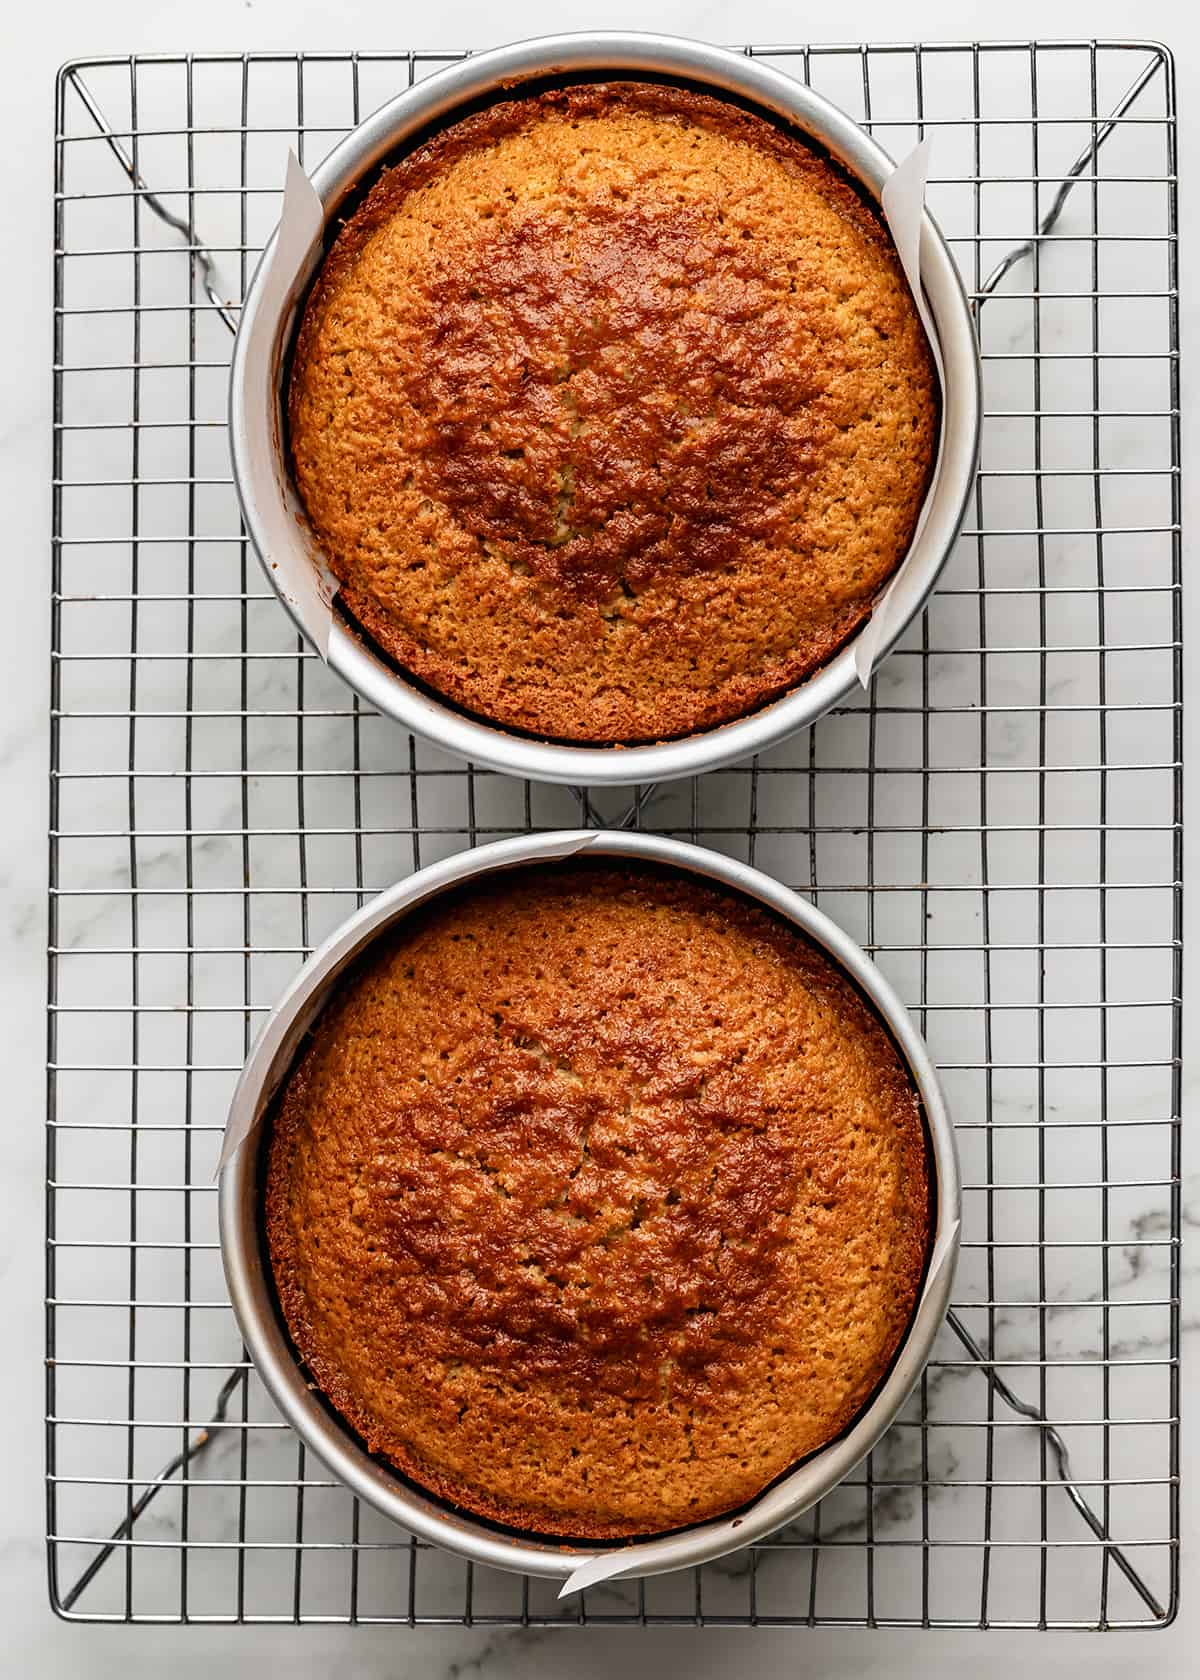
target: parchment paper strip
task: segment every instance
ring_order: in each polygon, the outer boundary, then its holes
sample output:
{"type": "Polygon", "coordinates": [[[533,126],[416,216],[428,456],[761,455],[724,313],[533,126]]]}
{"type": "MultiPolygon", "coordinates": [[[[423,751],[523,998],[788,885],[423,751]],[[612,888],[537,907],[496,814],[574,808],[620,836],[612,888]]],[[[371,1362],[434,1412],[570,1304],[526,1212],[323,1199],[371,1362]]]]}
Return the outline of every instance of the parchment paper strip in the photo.
{"type": "MultiPolygon", "coordinates": [[[[926,136],[906,157],[883,185],[882,208],[932,351],[943,399],[941,425],[934,471],[909,547],[914,548],[924,526],[937,483],[943,451],[945,419],[945,375],[936,328],[923,291],[920,275],[920,249],[932,139],[926,136]]],[[[905,596],[905,566],[903,562],[872,611],[872,615],[853,645],[855,665],[862,688],[868,688],[881,649],[898,624],[909,616],[912,608],[905,596]]]]}
{"type": "MultiPolygon", "coordinates": [[[[248,389],[269,392],[272,403],[280,391],[282,358],[288,336],[286,329],[281,343],[273,343],[269,327],[286,310],[289,318],[321,244],[324,226],[324,207],[294,152],[289,152],[280,222],[263,285],[255,335],[247,348],[245,377],[248,389]]],[[[338,586],[312,541],[288,473],[281,413],[271,428],[273,445],[268,462],[254,461],[256,482],[264,467],[274,479],[280,492],[279,504],[264,505],[262,512],[269,551],[260,557],[275,572],[281,591],[323,660],[327,660],[333,618],[332,599],[338,586]],[[294,543],[297,527],[304,536],[304,554],[297,559],[294,543]]]]}

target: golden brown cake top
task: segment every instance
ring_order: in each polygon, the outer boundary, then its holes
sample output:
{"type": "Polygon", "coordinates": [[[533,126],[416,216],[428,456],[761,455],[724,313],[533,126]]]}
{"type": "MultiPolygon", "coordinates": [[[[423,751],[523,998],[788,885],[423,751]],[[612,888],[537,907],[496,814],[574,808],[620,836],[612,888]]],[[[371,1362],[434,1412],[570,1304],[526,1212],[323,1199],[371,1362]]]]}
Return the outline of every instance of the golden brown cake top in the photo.
{"type": "Polygon", "coordinates": [[[917,1099],[891,1038],[843,975],[798,932],[740,898],[649,867],[554,865],[494,880],[409,917],[341,987],[286,1087],[271,1141],[266,1211],[272,1264],[289,1330],[323,1392],[374,1449],[431,1491],[479,1515],[547,1534],[603,1538],[664,1531],[735,1508],[848,1425],[882,1377],[908,1324],[923,1269],[929,1221],[924,1135],[917,1099]]]}
{"type": "Polygon", "coordinates": [[[907,548],[930,472],[938,404],[928,348],[894,249],[878,217],[837,168],[800,138],[712,96],[646,83],[579,86],[491,106],[438,135],[386,173],[338,236],[305,310],[290,385],[290,439],[298,488],[352,614],[403,667],[464,707],[512,727],[562,739],[630,741],[682,735],[741,714],[801,681],[855,630],[907,548]]]}

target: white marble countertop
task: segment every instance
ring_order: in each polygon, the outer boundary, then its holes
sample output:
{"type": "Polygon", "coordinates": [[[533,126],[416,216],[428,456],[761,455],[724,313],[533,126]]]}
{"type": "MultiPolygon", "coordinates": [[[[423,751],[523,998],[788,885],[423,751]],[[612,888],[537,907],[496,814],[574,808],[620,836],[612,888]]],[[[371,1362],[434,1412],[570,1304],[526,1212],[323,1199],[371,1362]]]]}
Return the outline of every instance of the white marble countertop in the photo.
{"type": "MultiPolygon", "coordinates": [[[[8,677],[0,733],[6,819],[0,830],[0,995],[8,1028],[5,1065],[10,1096],[0,1137],[0,1280],[6,1355],[0,1414],[8,1456],[5,1497],[0,1500],[0,1616],[12,1672],[30,1676],[209,1675],[219,1664],[236,1676],[282,1659],[296,1675],[411,1676],[609,1675],[619,1662],[631,1677],[656,1673],[866,1676],[901,1673],[1008,1675],[1017,1663],[1036,1676],[1069,1662],[1099,1676],[1151,1671],[1172,1680],[1195,1672],[1200,1497],[1186,1475],[1198,1442],[1194,1228],[1200,1217],[1200,1186],[1185,1138],[1183,1609],[1170,1630],[1146,1634],[905,1633],[841,1630],[648,1629],[582,1630],[81,1627],[56,1621],[47,1605],[44,1546],[42,1309],[45,906],[50,425],[50,299],[52,83],[58,63],[90,52],[482,46],[558,28],[594,25],[654,28],[715,39],[946,40],[1135,34],[1165,39],[1177,55],[1184,298],[1189,298],[1200,164],[1200,26],[1176,5],[1150,0],[1135,9],[1106,0],[1052,7],[1013,0],[1004,8],[921,0],[906,12],[867,0],[849,17],[811,16],[778,0],[750,0],[738,10],[680,0],[648,6],[521,0],[502,14],[473,0],[444,0],[435,14],[351,0],[335,9],[301,0],[210,0],[205,6],[113,0],[104,9],[64,0],[52,10],[28,9],[21,18],[22,46],[2,56],[9,234],[0,282],[10,329],[5,403],[0,415],[0,462],[10,534],[8,578],[13,598],[3,626],[8,677]]],[[[1196,418],[1189,371],[1199,337],[1186,304],[1181,313],[1184,344],[1184,460],[1196,418]]],[[[1185,473],[1185,530],[1195,528],[1198,510],[1185,473]]],[[[1194,603],[1185,595],[1185,638],[1194,603]]]]}

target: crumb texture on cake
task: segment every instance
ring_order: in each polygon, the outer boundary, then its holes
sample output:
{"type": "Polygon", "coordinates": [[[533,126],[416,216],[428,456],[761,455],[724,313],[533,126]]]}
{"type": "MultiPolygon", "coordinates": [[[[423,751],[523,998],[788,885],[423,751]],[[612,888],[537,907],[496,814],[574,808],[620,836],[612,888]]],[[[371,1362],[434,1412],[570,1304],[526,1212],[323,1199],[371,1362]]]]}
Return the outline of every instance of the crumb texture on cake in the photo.
{"type": "Polygon", "coordinates": [[[469,1512],[522,1529],[569,1538],[615,1538],[666,1531],[737,1508],[848,1426],[878,1385],[908,1327],[923,1271],[929,1230],[929,1173],[919,1102],[889,1034],[847,979],[798,931],[738,897],[650,867],[560,864],[494,879],[408,917],[339,987],[288,1081],[271,1125],[265,1215],[272,1269],[289,1331],[321,1391],[371,1448],[427,1489],[469,1512]]]}
{"type": "Polygon", "coordinates": [[[289,383],[289,439],[296,485],[351,615],[400,667],[465,709],[503,725],[558,740],[628,743],[676,737],[732,719],[785,692],[830,658],[862,622],[910,543],[936,450],[937,390],[929,350],[895,251],[878,216],[827,158],[765,120],[711,96],[651,83],[578,86],[491,106],[437,135],[387,171],[338,234],[305,307],[289,383]]]}

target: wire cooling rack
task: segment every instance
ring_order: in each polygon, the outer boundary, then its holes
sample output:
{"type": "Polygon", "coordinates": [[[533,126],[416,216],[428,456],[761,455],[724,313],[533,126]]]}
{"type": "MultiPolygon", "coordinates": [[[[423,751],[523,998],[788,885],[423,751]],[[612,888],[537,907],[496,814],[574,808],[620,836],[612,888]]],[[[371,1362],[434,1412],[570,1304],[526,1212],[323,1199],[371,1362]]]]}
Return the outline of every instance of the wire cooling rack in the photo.
{"type": "Polygon", "coordinates": [[[899,156],[924,130],[936,136],[931,203],[978,305],[987,405],[980,476],[966,527],[934,601],[861,698],[754,762],[635,797],[525,785],[445,758],[360,706],[296,640],[241,533],[225,452],[225,383],[238,297],[276,217],[287,147],[314,163],[362,114],[455,55],[269,55],[88,60],[63,69],[57,100],[47,1315],[48,1552],[52,1602],[71,1617],[144,1621],[669,1622],[1113,1627],[1162,1624],[1177,1606],[1180,1016],[1180,563],[1174,104],[1170,55],[1152,44],[1024,44],[752,49],[846,107],[899,156]],[[965,1158],[964,1241],[953,1311],[920,1388],[879,1448],[823,1506],[768,1543],[696,1572],[600,1587],[559,1606],[549,1585],[468,1566],[395,1530],[333,1483],[273,1412],[242,1352],[220,1275],[213,1175],[228,1096],[258,1022],[307,950],[379,886],[486,837],[580,822],[631,822],[737,854],[805,891],[870,949],[915,1014],[942,1069],[965,1158]]]}

